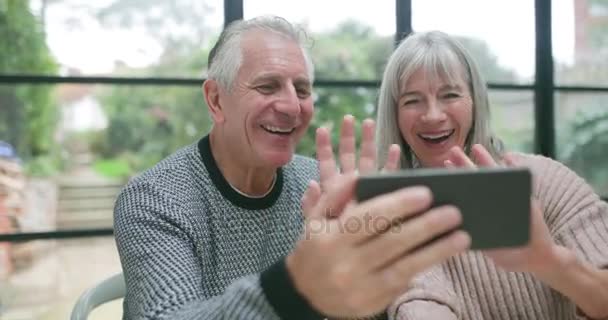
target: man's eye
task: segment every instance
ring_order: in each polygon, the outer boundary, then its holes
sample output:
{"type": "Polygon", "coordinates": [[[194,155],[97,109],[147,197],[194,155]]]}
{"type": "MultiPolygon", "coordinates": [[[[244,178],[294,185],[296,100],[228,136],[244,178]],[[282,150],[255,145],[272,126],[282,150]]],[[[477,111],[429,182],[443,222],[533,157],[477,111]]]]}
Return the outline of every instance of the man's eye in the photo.
{"type": "Polygon", "coordinates": [[[261,85],[256,87],[256,90],[263,94],[271,94],[274,90],[275,87],[272,85],[261,85]]]}
{"type": "Polygon", "coordinates": [[[310,90],[306,89],[297,89],[297,94],[299,98],[303,99],[308,98],[311,94],[310,90]]]}

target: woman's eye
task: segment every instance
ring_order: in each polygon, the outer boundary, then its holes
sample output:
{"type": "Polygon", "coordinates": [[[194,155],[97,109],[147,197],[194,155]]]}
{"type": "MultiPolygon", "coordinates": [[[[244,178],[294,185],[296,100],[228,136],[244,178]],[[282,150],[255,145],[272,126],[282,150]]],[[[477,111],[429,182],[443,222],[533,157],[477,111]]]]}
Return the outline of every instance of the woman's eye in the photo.
{"type": "Polygon", "coordinates": [[[448,93],[444,95],[444,98],[449,99],[456,98],[460,97],[460,95],[456,93],[448,93]]]}
{"type": "Polygon", "coordinates": [[[416,99],[413,99],[409,100],[405,100],[403,103],[404,106],[413,105],[417,103],[419,101],[416,99]]]}

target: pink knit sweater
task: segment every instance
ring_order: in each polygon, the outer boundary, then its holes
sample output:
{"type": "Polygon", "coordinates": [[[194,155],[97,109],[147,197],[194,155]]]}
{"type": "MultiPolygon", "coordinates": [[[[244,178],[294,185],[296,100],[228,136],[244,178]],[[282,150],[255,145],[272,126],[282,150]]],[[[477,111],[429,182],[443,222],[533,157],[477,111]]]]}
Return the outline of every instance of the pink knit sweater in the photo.
{"type": "MultiPolygon", "coordinates": [[[[576,314],[576,306],[563,295],[525,273],[507,272],[497,268],[492,261],[479,252],[471,252],[457,256],[417,277],[411,284],[410,289],[394,302],[389,309],[389,318],[402,320],[425,319],[465,319],[469,320],[484,319],[498,320],[503,319],[557,320],[576,319],[584,319],[576,314]]],[[[530,168],[533,174],[534,186],[534,196],[540,201],[546,222],[556,242],[573,250],[580,259],[600,268],[608,267],[608,205],[597,196],[586,182],[562,164],[541,156],[514,154],[516,163],[530,168]]]]}

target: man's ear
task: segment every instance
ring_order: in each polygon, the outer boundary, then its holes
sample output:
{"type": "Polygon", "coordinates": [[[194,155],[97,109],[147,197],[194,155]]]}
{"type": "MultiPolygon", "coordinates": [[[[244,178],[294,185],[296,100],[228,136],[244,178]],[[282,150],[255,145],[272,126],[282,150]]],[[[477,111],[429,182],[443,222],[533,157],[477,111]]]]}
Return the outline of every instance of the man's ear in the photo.
{"type": "Polygon", "coordinates": [[[216,123],[222,123],[226,120],[223,111],[223,107],[220,101],[220,88],[216,80],[208,79],[203,83],[202,87],[205,98],[206,103],[210,114],[215,124],[216,123]]]}

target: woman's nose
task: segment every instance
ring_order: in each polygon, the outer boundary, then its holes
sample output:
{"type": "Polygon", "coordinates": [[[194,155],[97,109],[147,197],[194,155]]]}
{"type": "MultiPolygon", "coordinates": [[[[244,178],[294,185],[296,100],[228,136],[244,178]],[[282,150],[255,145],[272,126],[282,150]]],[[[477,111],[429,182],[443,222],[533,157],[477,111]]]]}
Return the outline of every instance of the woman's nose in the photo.
{"type": "Polygon", "coordinates": [[[445,120],[446,116],[444,110],[437,102],[431,101],[427,107],[425,112],[422,117],[423,121],[430,122],[437,122],[445,120]]]}

